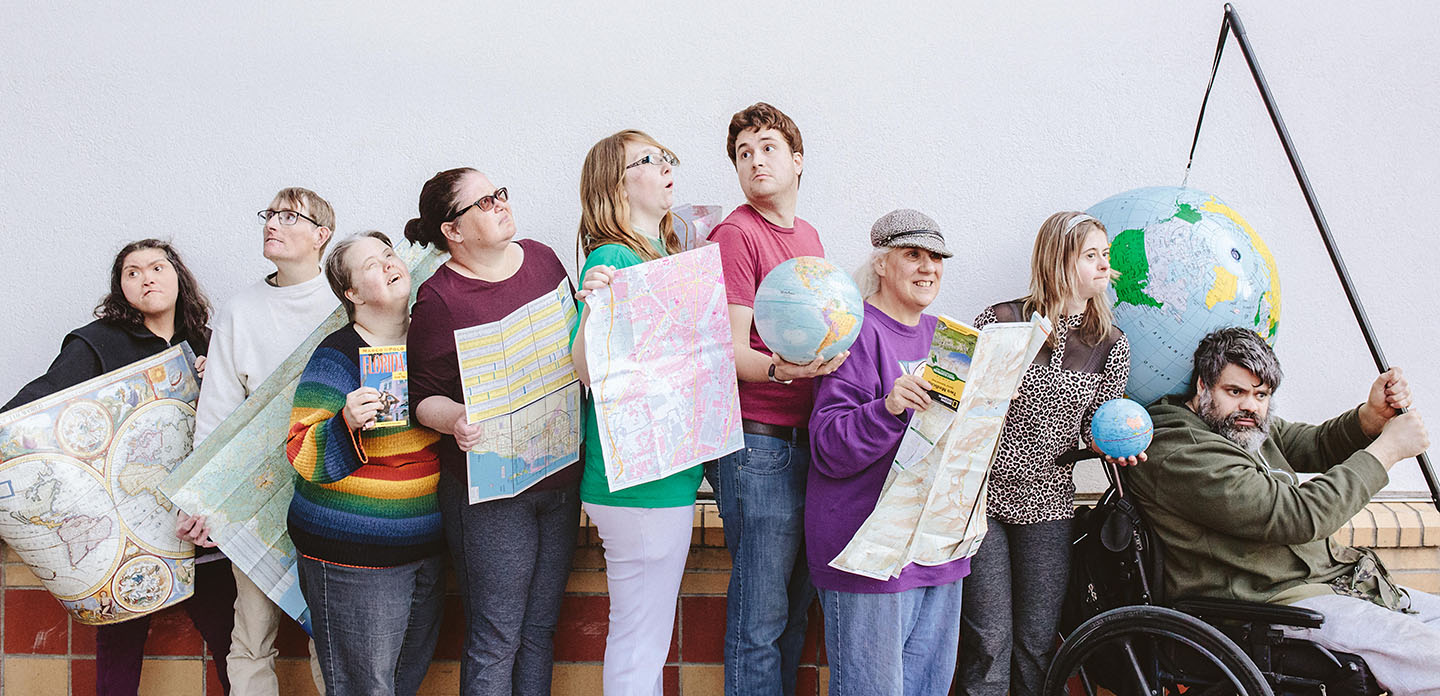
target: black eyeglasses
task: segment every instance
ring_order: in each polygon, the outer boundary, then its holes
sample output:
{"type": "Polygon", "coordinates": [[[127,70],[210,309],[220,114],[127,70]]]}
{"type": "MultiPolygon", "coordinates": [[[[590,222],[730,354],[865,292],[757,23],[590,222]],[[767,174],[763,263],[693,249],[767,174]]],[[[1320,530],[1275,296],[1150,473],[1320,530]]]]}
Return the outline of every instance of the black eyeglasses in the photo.
{"type": "Polygon", "coordinates": [[[635,162],[626,166],[625,169],[629,169],[646,164],[660,165],[662,162],[673,167],[678,166],[679,162],[677,157],[667,152],[655,153],[645,155],[635,162]]]}
{"type": "Polygon", "coordinates": [[[508,201],[508,193],[506,188],[502,187],[495,190],[492,194],[484,196],[472,203],[464,207],[449,215],[445,221],[448,222],[455,220],[473,207],[477,207],[482,212],[487,212],[491,210],[497,201],[508,201]]]}
{"type": "Polygon", "coordinates": [[[299,219],[304,219],[314,224],[318,227],[323,226],[317,220],[293,210],[273,210],[267,209],[257,212],[256,214],[262,224],[267,223],[271,217],[277,217],[278,223],[284,226],[291,226],[297,223],[299,219]]]}

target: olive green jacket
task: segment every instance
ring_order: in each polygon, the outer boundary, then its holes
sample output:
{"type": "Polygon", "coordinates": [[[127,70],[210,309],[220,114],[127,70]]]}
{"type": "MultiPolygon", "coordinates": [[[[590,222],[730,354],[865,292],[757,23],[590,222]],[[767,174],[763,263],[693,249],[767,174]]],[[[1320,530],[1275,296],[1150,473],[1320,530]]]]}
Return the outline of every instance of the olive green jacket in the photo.
{"type": "Polygon", "coordinates": [[[1134,498],[1165,545],[1165,588],[1169,598],[1200,596],[1286,603],[1332,591],[1327,583],[1348,571],[1356,553],[1329,540],[1331,536],[1358,512],[1388,481],[1387,472],[1375,457],[1362,449],[1372,440],[1361,430],[1357,408],[1316,426],[1272,419],[1270,435],[1257,453],[1251,453],[1212,430],[1178,396],[1167,396],[1149,407],[1154,423],[1154,439],[1147,451],[1148,461],[1128,470],[1126,493],[1134,498]],[[1321,474],[1301,484],[1295,472],[1321,474]]]}

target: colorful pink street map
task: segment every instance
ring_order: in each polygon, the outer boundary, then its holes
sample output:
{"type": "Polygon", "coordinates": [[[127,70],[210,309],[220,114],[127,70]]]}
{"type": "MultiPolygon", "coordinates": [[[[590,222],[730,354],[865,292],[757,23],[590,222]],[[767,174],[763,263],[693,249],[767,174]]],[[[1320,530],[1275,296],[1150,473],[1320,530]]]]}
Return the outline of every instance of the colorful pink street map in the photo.
{"type": "Polygon", "coordinates": [[[591,316],[585,325],[586,355],[609,488],[614,491],[655,480],[736,451],[744,445],[725,286],[717,244],[619,270],[609,288],[587,298],[591,316]]]}

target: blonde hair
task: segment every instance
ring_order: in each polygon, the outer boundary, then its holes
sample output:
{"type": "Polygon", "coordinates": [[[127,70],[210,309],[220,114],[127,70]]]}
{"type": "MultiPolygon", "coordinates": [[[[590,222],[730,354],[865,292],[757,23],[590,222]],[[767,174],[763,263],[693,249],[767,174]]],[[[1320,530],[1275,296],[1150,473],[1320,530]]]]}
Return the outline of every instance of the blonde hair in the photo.
{"type": "MultiPolygon", "coordinates": [[[[624,185],[625,169],[625,145],[630,142],[653,146],[672,156],[673,152],[643,132],[636,130],[623,130],[597,142],[587,154],[582,169],[580,188],[582,211],[577,237],[577,254],[587,255],[604,244],[622,244],[647,261],[661,257],[651,244],[631,227],[629,207],[624,185]]],[[[668,253],[677,253],[683,249],[674,229],[674,216],[671,212],[661,219],[659,232],[668,253]]]]}
{"type": "MultiPolygon", "coordinates": [[[[1070,225],[1071,221],[1085,213],[1072,211],[1054,213],[1044,221],[1037,234],[1031,258],[1030,293],[1024,299],[1023,316],[1035,311],[1055,323],[1064,314],[1066,302],[1074,296],[1079,279],[1075,277],[1075,265],[1080,255],[1085,238],[1092,231],[1106,232],[1102,223],[1092,218],[1070,225]]],[[[1114,320],[1108,297],[1103,295],[1088,299],[1077,335],[1087,344],[1094,346],[1107,337],[1113,328],[1114,320]]],[[[1053,332],[1049,340],[1053,344],[1057,340],[1053,332]]],[[[1111,277],[1118,277],[1118,273],[1112,270],[1111,277]]]]}
{"type": "Polygon", "coordinates": [[[311,190],[300,187],[288,187],[277,192],[272,200],[272,205],[287,206],[314,219],[321,226],[330,230],[331,235],[320,248],[319,253],[323,256],[328,245],[333,238],[335,230],[335,214],[332,207],[327,201],[311,190]]]}

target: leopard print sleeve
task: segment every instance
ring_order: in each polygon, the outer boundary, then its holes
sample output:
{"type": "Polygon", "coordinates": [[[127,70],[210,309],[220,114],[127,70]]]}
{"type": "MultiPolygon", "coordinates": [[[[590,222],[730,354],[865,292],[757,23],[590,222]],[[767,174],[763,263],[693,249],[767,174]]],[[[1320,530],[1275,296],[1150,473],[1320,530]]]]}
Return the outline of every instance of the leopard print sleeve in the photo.
{"type": "Polygon", "coordinates": [[[985,309],[976,317],[973,323],[973,328],[980,329],[991,323],[996,323],[998,319],[992,306],[985,309]]]}

